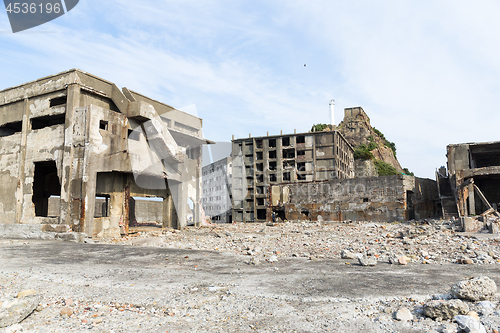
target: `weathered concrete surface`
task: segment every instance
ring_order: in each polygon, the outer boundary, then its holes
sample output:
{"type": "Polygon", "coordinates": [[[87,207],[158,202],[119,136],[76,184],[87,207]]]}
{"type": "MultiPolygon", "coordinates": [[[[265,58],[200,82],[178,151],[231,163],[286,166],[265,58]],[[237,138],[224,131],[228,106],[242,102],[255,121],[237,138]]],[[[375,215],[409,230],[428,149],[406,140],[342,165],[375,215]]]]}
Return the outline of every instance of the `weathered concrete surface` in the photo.
{"type": "MultiPolygon", "coordinates": [[[[310,261],[302,258],[280,259],[277,263],[257,266],[249,266],[242,261],[248,257],[232,256],[208,251],[184,250],[93,244],[72,243],[49,241],[34,241],[24,242],[2,240],[0,244],[0,265],[4,272],[37,269],[38,273],[32,273],[30,278],[31,288],[39,290],[46,281],[37,281],[37,274],[43,274],[46,278],[52,276],[78,284],[85,284],[88,278],[81,274],[99,277],[92,282],[92,288],[102,288],[103,293],[112,299],[112,282],[134,281],[135,288],[158,286],[180,287],[193,283],[235,283],[239,285],[236,289],[239,293],[321,301],[337,298],[425,295],[449,291],[452,281],[458,281],[468,276],[489,275],[498,285],[500,281],[500,267],[487,265],[458,265],[454,264],[393,266],[387,263],[380,263],[374,267],[366,267],[358,265],[345,265],[345,260],[310,261]]],[[[167,300],[168,291],[157,290],[155,298],[167,300]]]]}
{"type": "Polygon", "coordinates": [[[0,238],[31,239],[55,239],[55,233],[46,232],[42,231],[43,225],[37,224],[0,224],[0,238]]]}

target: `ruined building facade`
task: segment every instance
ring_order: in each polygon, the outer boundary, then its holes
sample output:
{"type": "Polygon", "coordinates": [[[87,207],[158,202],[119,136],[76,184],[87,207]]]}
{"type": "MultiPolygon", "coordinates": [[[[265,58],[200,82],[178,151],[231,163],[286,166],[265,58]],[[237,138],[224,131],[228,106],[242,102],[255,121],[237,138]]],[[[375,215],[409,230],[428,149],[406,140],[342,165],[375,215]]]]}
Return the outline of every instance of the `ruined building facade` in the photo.
{"type": "Polygon", "coordinates": [[[484,143],[474,143],[456,144],[448,145],[447,149],[448,167],[448,175],[445,168],[440,169],[437,176],[441,186],[440,190],[444,201],[453,196],[456,206],[443,204],[444,212],[445,215],[474,216],[484,215],[485,212],[492,213],[500,217],[497,212],[500,205],[500,142],[488,142],[484,143]]]}
{"type": "Polygon", "coordinates": [[[267,221],[267,208],[270,203],[268,186],[275,184],[318,181],[350,178],[354,176],[354,165],[353,148],[338,131],[316,132],[237,139],[232,141],[233,177],[233,221],[267,221]]]}
{"type": "Polygon", "coordinates": [[[201,145],[208,142],[202,138],[200,119],[125,88],[120,90],[115,84],[79,70],[72,70],[0,91],[0,224],[13,226],[20,225],[43,226],[49,224],[67,225],[72,231],[84,233],[88,236],[118,236],[127,232],[129,221],[137,217],[131,216],[131,197],[154,197],[163,200],[162,222],[164,226],[179,228],[185,226],[191,208],[196,224],[201,220],[201,145]],[[49,207],[54,200],[59,203],[58,207],[49,207]]]}

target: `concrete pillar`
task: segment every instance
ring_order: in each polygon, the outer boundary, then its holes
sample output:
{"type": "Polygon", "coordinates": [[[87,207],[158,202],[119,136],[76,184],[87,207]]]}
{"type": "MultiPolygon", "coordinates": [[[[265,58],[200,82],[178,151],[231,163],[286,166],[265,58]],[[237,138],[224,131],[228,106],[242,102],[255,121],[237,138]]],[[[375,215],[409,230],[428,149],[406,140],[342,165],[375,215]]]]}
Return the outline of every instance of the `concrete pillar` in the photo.
{"type": "Polygon", "coordinates": [[[474,184],[472,183],[468,185],[469,203],[469,215],[476,215],[475,206],[475,199],[474,184]]]}
{"type": "Polygon", "coordinates": [[[79,105],[80,87],[75,84],[67,86],[67,96],[64,141],[64,152],[62,160],[61,181],[61,189],[60,220],[62,224],[67,224],[72,226],[79,220],[79,216],[74,222],[72,219],[72,215],[82,210],[76,204],[71,196],[75,185],[72,181],[74,173],[73,166],[74,151],[73,140],[73,126],[75,119],[75,110],[79,105]]]}
{"type": "Polygon", "coordinates": [[[29,100],[26,98],[24,101],[24,113],[22,123],[22,132],[20,152],[18,162],[19,169],[18,170],[18,181],[16,193],[16,208],[15,223],[22,223],[22,210],[24,198],[24,186],[26,177],[25,172],[26,153],[27,135],[30,130],[29,121],[30,115],[29,100]]]}
{"type": "Polygon", "coordinates": [[[183,229],[187,224],[187,215],[186,213],[188,196],[185,182],[179,182],[171,185],[170,188],[175,206],[177,217],[177,223],[173,224],[173,227],[177,229],[183,229]]]}
{"type": "Polygon", "coordinates": [[[82,181],[82,211],[83,215],[81,218],[83,221],[83,225],[81,225],[80,232],[85,232],[89,237],[93,237],[93,229],[95,210],[96,186],[96,178],[97,174],[94,172],[87,176],[85,182],[82,181]]]}
{"type": "Polygon", "coordinates": [[[173,228],[173,209],[174,209],[173,205],[172,194],[168,194],[166,198],[164,198],[163,203],[163,228],[173,228]]]}
{"type": "MultiPolygon", "coordinates": [[[[114,192],[110,196],[110,208],[109,225],[103,224],[103,232],[104,236],[111,237],[120,237],[120,222],[123,222],[124,214],[124,202],[125,194],[122,186],[120,190],[116,190],[116,188],[114,185],[114,192]]],[[[121,186],[122,184],[120,181],[121,186]]]]}

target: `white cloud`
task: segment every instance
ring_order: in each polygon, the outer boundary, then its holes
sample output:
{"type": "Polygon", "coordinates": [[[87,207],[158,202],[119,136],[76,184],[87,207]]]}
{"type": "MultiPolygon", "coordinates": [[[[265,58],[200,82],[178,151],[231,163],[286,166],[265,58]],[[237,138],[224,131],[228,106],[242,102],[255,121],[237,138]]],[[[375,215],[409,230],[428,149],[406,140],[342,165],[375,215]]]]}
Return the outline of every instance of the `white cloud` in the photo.
{"type": "MultiPolygon", "coordinates": [[[[38,29],[56,33],[1,35],[0,62],[4,67],[0,84],[4,88],[75,67],[89,72],[177,107],[194,104],[204,122],[206,138],[228,142],[234,133],[237,137],[294,131],[307,131],[313,123],[328,122],[328,101],[335,97],[338,123],[344,107],[362,106],[369,115],[374,126],[383,131],[390,140],[396,142],[401,163],[422,176],[433,177],[434,169],[443,164],[446,144],[458,142],[496,140],[496,125],[500,117],[497,111],[500,65],[497,60],[500,55],[497,19],[500,5],[491,0],[480,4],[463,2],[333,1],[258,2],[250,4],[231,1],[146,1],[112,0],[104,2],[83,1],[67,15],[38,29]]],[[[0,29],[6,26],[6,17],[0,17],[0,29]]]]}

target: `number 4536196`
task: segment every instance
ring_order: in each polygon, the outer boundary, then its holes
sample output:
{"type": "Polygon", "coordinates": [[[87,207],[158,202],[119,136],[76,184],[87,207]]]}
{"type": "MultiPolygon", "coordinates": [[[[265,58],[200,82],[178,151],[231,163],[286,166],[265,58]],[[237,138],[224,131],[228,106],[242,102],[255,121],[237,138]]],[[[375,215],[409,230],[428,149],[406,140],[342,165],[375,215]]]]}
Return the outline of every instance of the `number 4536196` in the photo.
{"type": "Polygon", "coordinates": [[[40,14],[45,13],[60,13],[62,9],[60,3],[53,4],[49,3],[45,4],[27,3],[9,3],[6,10],[9,14],[12,13],[18,14],[19,13],[27,14],[29,13],[33,14],[38,13],[40,14]]]}

